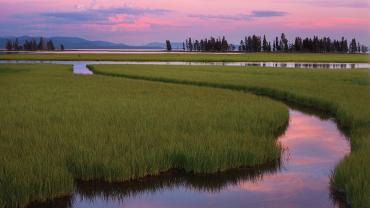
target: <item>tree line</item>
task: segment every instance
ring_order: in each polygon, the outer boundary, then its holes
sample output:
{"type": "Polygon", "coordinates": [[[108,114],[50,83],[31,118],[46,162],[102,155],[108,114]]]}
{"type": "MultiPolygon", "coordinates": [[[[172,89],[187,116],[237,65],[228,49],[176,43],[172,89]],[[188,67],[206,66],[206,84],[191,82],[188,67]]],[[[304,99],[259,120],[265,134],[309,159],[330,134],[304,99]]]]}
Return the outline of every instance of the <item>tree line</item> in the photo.
{"type": "MultiPolygon", "coordinates": [[[[272,42],[266,40],[266,36],[261,37],[256,35],[248,36],[241,40],[238,47],[232,44],[229,44],[225,37],[219,38],[214,38],[214,37],[198,40],[192,40],[190,37],[183,42],[183,51],[208,52],[228,52],[237,50],[241,52],[300,52],[323,53],[368,53],[368,47],[361,44],[354,38],[349,42],[343,37],[339,40],[333,39],[326,37],[319,38],[318,36],[301,38],[303,37],[296,37],[293,42],[290,43],[283,32],[280,37],[276,37],[272,42]]],[[[171,52],[172,49],[171,44],[168,39],[166,42],[166,49],[171,52]]]]}
{"type": "MultiPolygon", "coordinates": [[[[52,40],[48,40],[42,37],[41,37],[39,41],[38,41],[34,39],[29,40],[25,40],[23,44],[19,42],[18,38],[17,38],[13,41],[8,39],[6,42],[5,46],[6,50],[11,51],[29,51],[46,50],[51,51],[56,50],[56,48],[52,40]]],[[[61,44],[60,46],[60,50],[64,50],[64,44],[61,44]]]]}

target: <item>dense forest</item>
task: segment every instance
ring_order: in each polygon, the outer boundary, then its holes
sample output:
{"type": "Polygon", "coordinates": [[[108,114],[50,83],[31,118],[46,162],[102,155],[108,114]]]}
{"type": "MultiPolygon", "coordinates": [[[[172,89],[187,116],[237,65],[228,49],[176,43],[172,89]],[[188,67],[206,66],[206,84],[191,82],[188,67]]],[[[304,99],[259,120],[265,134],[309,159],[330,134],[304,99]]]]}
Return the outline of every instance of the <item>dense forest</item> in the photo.
{"type": "MultiPolygon", "coordinates": [[[[356,39],[352,39],[349,43],[344,37],[340,40],[332,39],[328,37],[319,38],[317,35],[312,38],[306,37],[307,38],[296,37],[293,42],[289,42],[284,33],[280,37],[276,37],[272,42],[267,41],[265,34],[263,37],[255,35],[247,36],[242,40],[240,42],[239,46],[229,44],[225,37],[217,38],[212,37],[208,39],[194,40],[190,38],[183,42],[183,51],[208,52],[222,52],[235,51],[236,49],[241,52],[300,52],[323,53],[364,53],[368,52],[368,47],[359,43],[356,39]]],[[[171,50],[171,43],[167,40],[166,42],[167,50],[171,50]]]]}
{"type": "MultiPolygon", "coordinates": [[[[56,48],[52,40],[48,40],[42,37],[41,37],[39,41],[37,41],[34,39],[29,40],[25,40],[25,41],[23,44],[18,41],[18,39],[13,40],[15,41],[7,40],[6,42],[5,49],[9,51],[29,51],[46,50],[51,51],[56,50],[56,48]]],[[[64,50],[64,46],[62,43],[60,46],[60,50],[64,50]]]]}

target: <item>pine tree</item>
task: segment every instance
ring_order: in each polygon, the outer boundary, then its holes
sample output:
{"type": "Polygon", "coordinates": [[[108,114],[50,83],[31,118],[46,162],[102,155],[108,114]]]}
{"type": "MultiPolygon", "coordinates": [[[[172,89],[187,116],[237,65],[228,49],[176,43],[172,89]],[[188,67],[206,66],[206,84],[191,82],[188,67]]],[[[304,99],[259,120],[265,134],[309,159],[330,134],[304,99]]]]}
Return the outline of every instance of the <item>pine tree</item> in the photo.
{"type": "Polygon", "coordinates": [[[275,40],[275,45],[276,51],[281,51],[281,47],[279,43],[279,39],[277,36],[275,40]]]}
{"type": "Polygon", "coordinates": [[[269,47],[268,43],[266,39],[266,37],[264,34],[263,41],[263,51],[265,52],[269,51],[269,47]]]}
{"type": "Polygon", "coordinates": [[[281,45],[280,43],[281,47],[281,50],[285,52],[288,51],[288,40],[287,40],[285,35],[283,32],[281,35],[281,45]]]}
{"type": "Polygon", "coordinates": [[[6,50],[10,51],[13,50],[13,44],[11,40],[7,40],[6,43],[6,50]]]}
{"type": "Polygon", "coordinates": [[[16,50],[20,50],[18,38],[16,38],[13,44],[13,49],[16,50]]]}
{"type": "Polygon", "coordinates": [[[52,40],[49,40],[47,43],[47,50],[55,50],[54,44],[53,44],[52,40]]]}
{"type": "Polygon", "coordinates": [[[268,42],[268,52],[271,52],[272,48],[271,47],[271,42],[268,42]]]}
{"type": "Polygon", "coordinates": [[[166,40],[166,49],[167,51],[171,51],[172,50],[172,46],[170,40],[166,40]]]}
{"type": "Polygon", "coordinates": [[[239,51],[244,52],[245,52],[245,45],[243,40],[240,41],[239,51]]]}
{"type": "Polygon", "coordinates": [[[45,49],[44,45],[44,41],[43,37],[40,37],[40,38],[39,42],[37,46],[37,50],[44,50],[45,49]]]}
{"type": "Polygon", "coordinates": [[[253,52],[261,52],[262,48],[261,43],[262,45],[261,41],[261,37],[255,35],[254,34],[252,38],[253,44],[253,52]]]}
{"type": "Polygon", "coordinates": [[[35,39],[32,39],[31,44],[31,50],[34,51],[38,49],[38,45],[35,39]]]}
{"type": "Polygon", "coordinates": [[[361,45],[359,41],[358,43],[357,52],[360,53],[361,53],[361,45]]]}
{"type": "Polygon", "coordinates": [[[194,50],[199,52],[201,49],[200,45],[200,41],[198,40],[196,40],[194,44],[194,50]]]}
{"type": "Polygon", "coordinates": [[[295,51],[302,51],[303,47],[302,43],[302,39],[300,37],[296,37],[295,39],[294,48],[295,51]]]}
{"type": "Polygon", "coordinates": [[[367,53],[368,51],[368,47],[363,45],[361,47],[361,52],[363,53],[367,53]]]}
{"type": "Polygon", "coordinates": [[[27,51],[31,50],[31,42],[29,40],[25,40],[24,44],[23,45],[24,50],[28,50],[27,51]]]}
{"type": "MultiPolygon", "coordinates": [[[[255,35],[247,36],[241,41],[237,49],[241,52],[259,52],[263,51],[267,52],[271,51],[278,52],[282,51],[285,52],[306,52],[319,53],[336,52],[347,53],[348,51],[352,53],[360,53],[368,50],[368,48],[360,44],[353,38],[349,45],[347,41],[344,37],[338,40],[332,39],[329,37],[323,37],[313,36],[313,38],[307,37],[303,38],[301,37],[295,37],[294,42],[290,43],[289,42],[284,33],[282,33],[280,39],[277,36],[271,43],[267,41],[265,34],[263,37],[255,35]]],[[[186,43],[182,45],[189,51],[225,52],[235,50],[235,45],[229,44],[224,36],[216,38],[212,37],[194,41],[194,45],[191,38],[186,39],[186,43]]]]}
{"type": "Polygon", "coordinates": [[[229,50],[229,45],[224,35],[223,37],[220,44],[221,46],[221,51],[225,52],[229,50]]]}
{"type": "Polygon", "coordinates": [[[188,47],[189,51],[193,52],[191,51],[193,51],[193,47],[192,40],[193,39],[189,38],[188,43],[188,47]]]}
{"type": "Polygon", "coordinates": [[[205,51],[205,41],[201,39],[200,42],[200,47],[199,45],[200,49],[199,51],[205,51]]]}
{"type": "Polygon", "coordinates": [[[350,44],[350,53],[356,53],[357,51],[357,44],[356,39],[352,39],[351,43],[350,44]]]}
{"type": "Polygon", "coordinates": [[[348,50],[348,44],[347,40],[343,40],[342,46],[343,48],[342,52],[347,53],[348,53],[349,48],[348,50]]]}

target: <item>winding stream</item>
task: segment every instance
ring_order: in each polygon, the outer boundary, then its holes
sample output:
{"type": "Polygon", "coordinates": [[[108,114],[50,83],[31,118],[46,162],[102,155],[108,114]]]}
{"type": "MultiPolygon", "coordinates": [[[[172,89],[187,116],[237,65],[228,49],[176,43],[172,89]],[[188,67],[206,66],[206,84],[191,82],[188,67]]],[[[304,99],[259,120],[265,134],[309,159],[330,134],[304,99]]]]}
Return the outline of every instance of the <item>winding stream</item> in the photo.
{"type": "Polygon", "coordinates": [[[329,183],[331,172],[339,161],[346,155],[350,153],[350,146],[348,141],[338,128],[334,120],[304,113],[297,110],[289,109],[290,121],[286,132],[277,140],[286,148],[280,164],[276,164],[256,170],[245,169],[229,171],[212,175],[192,175],[184,173],[169,174],[137,181],[123,183],[109,184],[101,182],[77,182],[75,191],[72,196],[37,205],[33,207],[82,208],[113,208],[122,207],[129,208],[138,207],[142,208],[199,207],[263,207],[267,208],[274,207],[323,207],[327,208],[341,206],[333,198],[330,190],[329,183]]]}
{"type": "MultiPolygon", "coordinates": [[[[74,193],[70,196],[53,200],[40,204],[31,204],[30,207],[82,208],[91,207],[95,208],[138,207],[144,208],[197,207],[262,207],[266,208],[281,207],[333,207],[342,207],[333,195],[329,185],[331,173],[340,160],[350,153],[350,146],[349,142],[339,129],[333,119],[295,109],[289,109],[290,119],[289,126],[283,135],[276,140],[286,148],[279,163],[254,169],[238,169],[210,175],[194,175],[181,172],[169,173],[156,177],[121,183],[87,182],[77,181],[74,193]]],[[[105,64],[125,62],[74,62],[50,61],[45,63],[74,64],[74,73],[90,74],[85,64],[103,63],[105,64]]],[[[0,63],[21,63],[18,61],[0,61],[0,63]]],[[[35,61],[23,63],[35,63],[35,61]]]]}

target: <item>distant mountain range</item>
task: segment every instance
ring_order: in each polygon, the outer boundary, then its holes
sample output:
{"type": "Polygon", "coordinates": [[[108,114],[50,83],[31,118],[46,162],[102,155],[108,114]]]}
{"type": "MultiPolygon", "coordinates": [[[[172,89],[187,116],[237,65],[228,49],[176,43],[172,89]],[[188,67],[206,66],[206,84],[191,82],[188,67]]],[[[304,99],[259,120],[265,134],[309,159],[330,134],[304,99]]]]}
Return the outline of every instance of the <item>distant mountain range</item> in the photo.
{"type": "MultiPolygon", "coordinates": [[[[120,43],[114,43],[106,41],[93,41],[81,38],[75,37],[50,37],[44,39],[52,40],[56,48],[60,48],[60,45],[63,44],[66,50],[71,49],[165,49],[165,43],[155,42],[137,46],[120,43]]],[[[17,38],[22,45],[26,40],[34,39],[38,41],[41,37],[21,36],[19,37],[0,37],[0,49],[5,49],[6,40],[8,39],[13,41],[17,38]]],[[[174,42],[171,47],[174,49],[182,49],[182,43],[178,43],[174,42]]]]}

